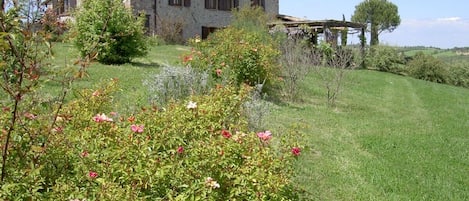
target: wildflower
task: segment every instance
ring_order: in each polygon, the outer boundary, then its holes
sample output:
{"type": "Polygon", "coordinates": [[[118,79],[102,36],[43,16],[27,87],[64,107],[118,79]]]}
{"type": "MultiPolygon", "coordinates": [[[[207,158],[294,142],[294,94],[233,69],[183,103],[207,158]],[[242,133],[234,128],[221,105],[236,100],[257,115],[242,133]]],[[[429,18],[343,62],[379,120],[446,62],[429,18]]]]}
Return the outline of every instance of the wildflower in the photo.
{"type": "Polygon", "coordinates": [[[98,123],[105,122],[113,122],[113,119],[108,117],[103,113],[101,114],[97,114],[97,115],[93,117],[93,120],[98,123]]]}
{"type": "Polygon", "coordinates": [[[145,126],[141,125],[132,124],[131,126],[131,130],[136,133],[142,133],[144,129],[144,127],[145,126]]]}
{"type": "Polygon", "coordinates": [[[184,147],[180,146],[177,148],[177,153],[182,154],[184,151],[184,147]]]}
{"type": "Polygon", "coordinates": [[[295,156],[299,156],[301,152],[301,149],[298,147],[294,147],[291,149],[291,153],[295,156]]]}
{"type": "Polygon", "coordinates": [[[90,178],[94,178],[93,179],[98,177],[98,173],[93,171],[89,171],[88,175],[90,178]]]}
{"type": "Polygon", "coordinates": [[[222,71],[221,69],[216,69],[215,71],[217,76],[220,77],[221,77],[222,71]]]}
{"type": "Polygon", "coordinates": [[[207,177],[205,183],[207,186],[215,189],[216,188],[220,188],[220,187],[219,183],[212,178],[211,177],[207,177]]]}
{"type": "Polygon", "coordinates": [[[187,108],[190,109],[196,109],[197,107],[197,103],[192,101],[189,101],[188,105],[187,103],[187,108]]]}
{"type": "Polygon", "coordinates": [[[227,138],[231,138],[232,134],[228,131],[224,129],[223,129],[221,133],[223,137],[227,138]]]}
{"type": "Polygon", "coordinates": [[[271,139],[272,137],[272,135],[270,131],[267,131],[263,132],[258,132],[257,135],[261,140],[266,142],[267,141],[271,139]]]}

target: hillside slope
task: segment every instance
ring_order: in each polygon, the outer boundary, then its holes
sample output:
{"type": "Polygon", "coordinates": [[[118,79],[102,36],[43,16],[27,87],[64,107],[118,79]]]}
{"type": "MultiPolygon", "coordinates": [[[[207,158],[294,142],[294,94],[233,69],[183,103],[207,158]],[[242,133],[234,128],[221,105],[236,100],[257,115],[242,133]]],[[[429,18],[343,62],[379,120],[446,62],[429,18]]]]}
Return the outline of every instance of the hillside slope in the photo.
{"type": "Polygon", "coordinates": [[[353,71],[349,76],[336,109],[325,106],[324,91],[318,78],[310,75],[304,86],[304,103],[285,107],[275,107],[269,121],[269,126],[278,131],[292,123],[300,123],[306,135],[304,140],[310,148],[303,156],[303,160],[297,162],[299,176],[295,180],[305,191],[305,197],[315,200],[469,200],[469,194],[469,109],[469,90],[445,85],[441,85],[384,73],[368,71],[353,71]]]}

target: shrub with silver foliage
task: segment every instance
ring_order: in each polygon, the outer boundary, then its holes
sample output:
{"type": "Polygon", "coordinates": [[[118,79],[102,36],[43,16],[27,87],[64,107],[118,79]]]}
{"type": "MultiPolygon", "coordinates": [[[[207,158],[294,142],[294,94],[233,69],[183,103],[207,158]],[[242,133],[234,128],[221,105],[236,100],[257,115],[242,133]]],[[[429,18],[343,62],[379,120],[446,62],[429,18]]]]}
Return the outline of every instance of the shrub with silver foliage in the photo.
{"type": "Polygon", "coordinates": [[[209,83],[209,78],[208,74],[189,67],[181,67],[165,66],[159,74],[151,75],[148,79],[144,81],[144,85],[147,86],[150,93],[149,100],[152,104],[162,106],[166,105],[169,101],[174,100],[180,99],[191,95],[202,94],[208,92],[210,88],[209,83]]]}
{"type": "Polygon", "coordinates": [[[264,84],[257,84],[252,91],[251,94],[250,100],[246,101],[243,106],[246,112],[246,117],[248,121],[248,125],[250,130],[253,131],[257,131],[266,129],[264,119],[270,114],[271,108],[271,103],[264,100],[268,96],[264,93],[262,93],[262,89],[264,84]]]}

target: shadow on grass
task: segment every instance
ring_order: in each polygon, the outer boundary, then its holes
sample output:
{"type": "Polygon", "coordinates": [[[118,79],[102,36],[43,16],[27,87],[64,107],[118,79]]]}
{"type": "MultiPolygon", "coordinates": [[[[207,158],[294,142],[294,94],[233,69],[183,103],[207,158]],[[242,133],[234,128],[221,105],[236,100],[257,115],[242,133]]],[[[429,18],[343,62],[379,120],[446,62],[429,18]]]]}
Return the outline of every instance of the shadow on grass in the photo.
{"type": "Polygon", "coordinates": [[[137,62],[131,62],[130,64],[136,67],[147,68],[159,68],[163,66],[162,64],[154,62],[147,63],[137,62]]]}

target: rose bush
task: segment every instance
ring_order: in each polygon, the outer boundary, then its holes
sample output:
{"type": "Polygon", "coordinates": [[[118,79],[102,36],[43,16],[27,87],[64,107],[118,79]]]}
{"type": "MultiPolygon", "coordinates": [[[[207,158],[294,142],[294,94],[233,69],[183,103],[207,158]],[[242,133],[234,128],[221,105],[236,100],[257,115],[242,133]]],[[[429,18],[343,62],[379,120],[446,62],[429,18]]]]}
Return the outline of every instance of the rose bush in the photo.
{"type": "MultiPolygon", "coordinates": [[[[193,96],[186,99],[168,104],[165,108],[152,107],[144,108],[138,113],[126,116],[120,114],[112,109],[112,92],[116,90],[116,81],[112,81],[95,90],[82,90],[78,98],[65,105],[58,116],[54,131],[45,141],[45,145],[35,153],[38,159],[34,165],[26,169],[17,171],[16,177],[9,177],[7,181],[12,187],[25,180],[21,176],[20,172],[36,171],[29,177],[36,182],[36,189],[20,188],[1,188],[1,198],[7,200],[13,200],[20,193],[31,191],[26,198],[61,200],[209,200],[289,200],[295,197],[291,191],[292,163],[299,154],[294,136],[274,134],[269,131],[248,132],[242,105],[248,98],[250,87],[227,87],[220,86],[207,95],[193,96]],[[270,141],[276,141],[275,146],[270,146],[270,141]]],[[[39,129],[43,115],[37,113],[35,121],[39,129]]]]}
{"type": "Polygon", "coordinates": [[[278,64],[278,59],[280,52],[278,49],[278,42],[275,37],[270,34],[265,21],[273,20],[260,8],[253,8],[247,7],[234,12],[234,18],[231,26],[217,31],[209,36],[207,40],[201,40],[197,38],[189,41],[191,45],[194,49],[188,54],[183,57],[183,62],[193,68],[207,72],[214,79],[222,83],[229,83],[238,85],[245,84],[252,86],[267,83],[267,87],[273,85],[280,73],[280,68],[278,64]]]}

